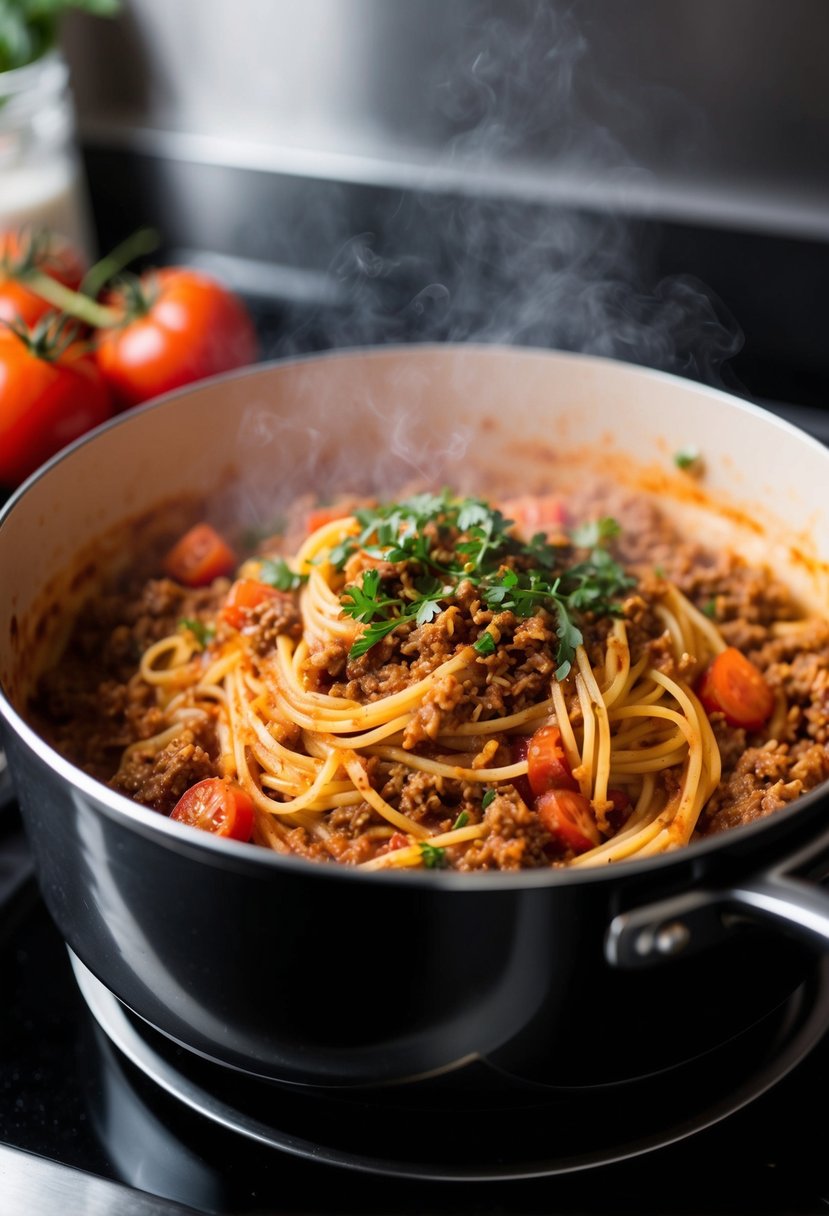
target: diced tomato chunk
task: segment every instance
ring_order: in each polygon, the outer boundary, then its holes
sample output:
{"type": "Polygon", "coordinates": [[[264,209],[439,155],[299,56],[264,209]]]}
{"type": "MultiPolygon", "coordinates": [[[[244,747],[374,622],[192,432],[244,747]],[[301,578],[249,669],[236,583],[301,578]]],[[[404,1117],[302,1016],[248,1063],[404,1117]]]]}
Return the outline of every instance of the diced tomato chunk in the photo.
{"type": "MultiPolygon", "coordinates": [[[[515,736],[510,740],[511,759],[513,764],[527,760],[530,740],[527,736],[515,736]]],[[[512,778],[511,783],[520,797],[528,807],[533,807],[534,796],[527,776],[523,775],[518,777],[512,778]]]]}
{"type": "Polygon", "coordinates": [[[734,647],[728,647],[717,655],[703,674],[698,684],[697,693],[707,713],[721,712],[730,725],[752,730],[761,728],[773,713],[775,699],[773,692],[759,668],[734,647]]]}
{"type": "Polygon", "coordinates": [[[242,787],[232,780],[220,778],[207,778],[188,788],[171,813],[171,818],[188,825],[221,836],[248,842],[252,836],[255,814],[252,799],[242,787]]]}
{"type": "Polygon", "coordinates": [[[326,525],[349,516],[351,512],[347,505],[337,505],[319,506],[310,510],[306,518],[306,525],[308,533],[312,533],[326,525]]]}
{"type": "Polygon", "coordinates": [[[253,579],[243,578],[235,581],[232,585],[220,613],[223,620],[236,629],[241,629],[249,612],[266,601],[275,599],[281,594],[277,589],[253,579]]]}
{"type": "Polygon", "coordinates": [[[615,788],[607,790],[607,798],[613,803],[613,807],[605,813],[609,827],[615,833],[620,831],[629,817],[632,810],[631,799],[624,790],[615,788]]]}
{"type": "Polygon", "coordinates": [[[238,562],[232,549],[215,529],[207,523],[199,523],[192,528],[170,549],[163,563],[165,571],[170,577],[189,587],[207,586],[217,577],[230,574],[238,562]]]}
{"type": "Polygon", "coordinates": [[[548,534],[561,532],[565,528],[567,521],[567,513],[561,498],[556,495],[526,495],[507,500],[500,504],[500,509],[505,517],[514,521],[515,529],[519,536],[527,540],[540,532],[548,534]]]}
{"type": "Polygon", "coordinates": [[[566,789],[577,791],[580,787],[573,775],[562,744],[561,730],[554,724],[549,724],[539,728],[530,739],[527,752],[528,768],[528,781],[533,794],[538,797],[550,789],[566,789]]]}
{"type": "Polygon", "coordinates": [[[595,822],[589,801],[583,794],[567,789],[550,789],[537,798],[536,807],[539,818],[549,834],[553,845],[557,852],[564,853],[571,852],[581,854],[600,844],[601,838],[595,822]]]}

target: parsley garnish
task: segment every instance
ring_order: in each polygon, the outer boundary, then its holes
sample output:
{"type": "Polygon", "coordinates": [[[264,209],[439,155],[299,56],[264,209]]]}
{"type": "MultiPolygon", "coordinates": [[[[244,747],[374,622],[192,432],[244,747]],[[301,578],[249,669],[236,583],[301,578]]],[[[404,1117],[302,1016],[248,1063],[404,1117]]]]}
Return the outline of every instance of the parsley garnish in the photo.
{"type": "MultiPolygon", "coordinates": [[[[467,825],[469,821],[469,815],[467,811],[463,810],[458,815],[452,826],[453,831],[461,828],[467,825]]],[[[494,790],[493,795],[494,797],[494,790]]]]}
{"type": "MultiPolygon", "coordinates": [[[[603,547],[619,533],[619,525],[610,517],[593,521],[573,531],[573,544],[590,552],[583,561],[554,574],[561,559],[560,548],[550,545],[541,532],[526,544],[512,533],[512,521],[480,498],[455,499],[446,490],[440,494],[421,494],[400,503],[355,512],[361,532],[342,541],[328,556],[340,570],[352,554],[359,551],[392,564],[405,563],[417,575],[413,584],[416,595],[405,600],[385,594],[379,568],[365,569],[359,583],[347,585],[341,594],[342,612],[366,626],[348,654],[352,659],[364,654],[398,626],[409,621],[420,627],[440,614],[462,580],[473,582],[487,608],[529,618],[542,607],[556,617],[558,679],[566,678],[583,637],[574,617],[578,614],[619,615],[616,597],[635,584],[603,547]],[[517,561],[518,569],[506,564],[509,558],[517,561]]],[[[496,642],[490,633],[483,632],[473,646],[482,657],[495,653],[496,642]]]]}
{"type": "Polygon", "coordinates": [[[488,656],[494,654],[496,650],[496,644],[493,635],[488,632],[483,632],[472,646],[481,656],[488,656]]]}
{"type": "Polygon", "coordinates": [[[420,842],[421,859],[425,868],[441,868],[445,867],[447,863],[446,852],[444,848],[432,845],[425,841],[420,842]]]}
{"type": "Polygon", "coordinates": [[[485,791],[482,799],[481,806],[484,811],[489,807],[496,797],[496,792],[494,788],[490,788],[485,791]]]}
{"type": "Polygon", "coordinates": [[[283,558],[263,559],[258,576],[259,581],[282,591],[290,591],[298,589],[307,579],[307,575],[294,573],[283,558]]]}
{"type": "Polygon", "coordinates": [[[717,604],[716,599],[712,597],[702,607],[702,612],[711,619],[716,619],[717,615],[717,604]]]}
{"type": "Polygon", "coordinates": [[[686,470],[690,469],[698,463],[700,459],[700,452],[695,448],[687,448],[678,450],[674,455],[674,463],[679,469],[686,470]]]}
{"type": "Polygon", "coordinates": [[[189,631],[194,637],[201,649],[205,649],[215,635],[215,627],[206,624],[197,618],[182,618],[178,623],[178,629],[189,631]]]}

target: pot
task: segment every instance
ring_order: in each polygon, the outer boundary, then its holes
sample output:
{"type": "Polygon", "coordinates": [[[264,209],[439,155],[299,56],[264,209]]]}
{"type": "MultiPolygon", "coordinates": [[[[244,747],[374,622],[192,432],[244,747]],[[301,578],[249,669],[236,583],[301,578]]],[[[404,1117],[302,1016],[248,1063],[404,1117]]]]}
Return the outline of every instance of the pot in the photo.
{"type": "Polygon", "coordinates": [[[821,509],[829,474],[829,451],[762,409],[693,383],[599,358],[513,349],[440,346],[343,352],[260,366],[179,391],[110,422],[45,465],[8,503],[0,523],[0,674],[7,749],[45,903],[73,953],[125,1006],[183,1047],[233,1068],[286,1084],[362,1086],[409,1081],[485,1059],[495,1068],[544,1086],[605,1085],[675,1067],[743,1032],[784,1001],[806,979],[829,940],[829,899],[817,884],[829,856],[825,786],[764,820],[657,858],[587,869],[510,873],[372,872],[315,864],[194,831],[131,802],[74,768],[41,740],[24,718],[26,693],[65,635],[66,618],[117,551],[102,540],[114,527],[191,496],[208,500],[210,510],[261,525],[297,494],[321,487],[392,492],[413,478],[485,492],[493,480],[523,489],[587,463],[604,475],[632,479],[683,514],[690,527],[704,527],[785,566],[805,597],[826,609],[829,523],[821,509]],[[701,482],[676,471],[671,455],[691,443],[701,449],[706,473],[701,482]]]}

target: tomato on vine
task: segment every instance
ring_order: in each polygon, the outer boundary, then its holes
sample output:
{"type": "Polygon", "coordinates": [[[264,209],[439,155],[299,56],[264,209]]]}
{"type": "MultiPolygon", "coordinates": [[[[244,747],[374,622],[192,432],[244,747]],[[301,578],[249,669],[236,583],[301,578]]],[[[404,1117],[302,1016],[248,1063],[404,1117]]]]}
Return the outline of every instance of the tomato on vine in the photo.
{"type": "Polygon", "coordinates": [[[20,483],[41,464],[63,447],[112,415],[113,409],[109,389],[86,345],[75,340],[74,326],[65,319],[47,316],[34,327],[0,325],[0,485],[12,487],[20,483]]]}
{"type": "Polygon", "coordinates": [[[257,358],[257,342],[253,323],[242,301],[230,290],[207,275],[188,268],[172,267],[149,271],[115,289],[106,301],[107,311],[120,320],[97,330],[97,364],[111,386],[118,409],[123,409],[205,377],[246,365],[257,358]]]}
{"type": "Polygon", "coordinates": [[[68,239],[52,231],[21,228],[0,232],[0,320],[10,323],[33,326],[53,308],[32,286],[33,282],[45,277],[73,291],[77,291],[84,277],[85,265],[82,255],[68,239]]]}

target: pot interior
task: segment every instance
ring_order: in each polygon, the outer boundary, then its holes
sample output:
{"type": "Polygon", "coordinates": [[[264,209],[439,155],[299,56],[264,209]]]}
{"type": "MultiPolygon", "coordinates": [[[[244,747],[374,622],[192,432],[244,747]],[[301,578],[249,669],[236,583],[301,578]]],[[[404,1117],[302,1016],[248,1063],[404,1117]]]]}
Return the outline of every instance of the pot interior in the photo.
{"type": "Polygon", "coordinates": [[[766,412],[690,382],[606,360],[513,348],[443,346],[394,348],[338,353],[261,366],[173,394],[108,424],[51,462],[9,506],[0,529],[0,685],[19,708],[38,673],[60,647],[72,609],[88,595],[106,567],[128,561],[142,525],[176,527],[177,513],[197,510],[213,520],[233,519],[241,527],[265,528],[299,495],[344,492],[395,494],[414,484],[446,485],[463,492],[511,494],[567,485],[587,474],[636,486],[682,516],[687,528],[786,570],[788,579],[811,606],[825,608],[829,583],[829,519],[820,507],[829,475],[829,453],[819,444],[766,412]],[[698,450],[700,478],[676,469],[675,453],[698,450]]]}

